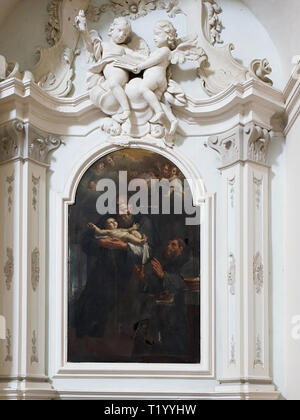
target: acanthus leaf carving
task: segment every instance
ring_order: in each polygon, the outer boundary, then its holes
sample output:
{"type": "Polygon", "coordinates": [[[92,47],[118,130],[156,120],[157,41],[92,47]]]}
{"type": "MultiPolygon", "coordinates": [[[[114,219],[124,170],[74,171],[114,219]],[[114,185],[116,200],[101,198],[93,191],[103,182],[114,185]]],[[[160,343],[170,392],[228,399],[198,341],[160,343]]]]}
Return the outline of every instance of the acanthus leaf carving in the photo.
{"type": "Polygon", "coordinates": [[[5,282],[7,291],[11,290],[12,280],[13,282],[14,270],[14,262],[13,249],[8,247],[6,251],[7,255],[7,260],[4,268],[5,282]]]}

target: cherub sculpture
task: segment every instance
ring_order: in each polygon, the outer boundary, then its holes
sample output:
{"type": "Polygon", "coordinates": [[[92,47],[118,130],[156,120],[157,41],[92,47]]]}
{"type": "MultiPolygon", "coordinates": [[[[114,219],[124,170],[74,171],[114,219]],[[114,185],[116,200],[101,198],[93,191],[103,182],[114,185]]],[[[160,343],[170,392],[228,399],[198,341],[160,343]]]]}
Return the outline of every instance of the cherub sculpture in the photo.
{"type": "Polygon", "coordinates": [[[130,115],[130,107],[128,99],[124,89],[129,80],[129,74],[127,70],[114,66],[116,59],[121,56],[128,55],[133,59],[144,58],[136,54],[126,46],[132,32],[131,25],[126,19],[122,17],[115,19],[110,28],[109,33],[110,41],[102,41],[96,31],[88,32],[86,18],[83,10],[81,10],[75,20],[75,24],[77,28],[83,35],[88,52],[95,57],[96,64],[89,70],[93,73],[103,73],[105,80],[104,89],[111,92],[121,108],[122,112],[113,114],[113,118],[120,123],[126,121],[130,115]]]}
{"type": "Polygon", "coordinates": [[[157,49],[150,54],[150,50],[145,41],[132,33],[130,24],[123,18],[115,19],[109,33],[112,41],[103,42],[95,31],[88,32],[84,13],[80,11],[80,15],[76,19],[76,25],[83,34],[89,52],[93,55],[96,62],[90,69],[90,75],[88,83],[91,100],[107,115],[111,117],[103,119],[100,126],[112,136],[128,136],[136,138],[142,138],[148,135],[158,139],[162,138],[171,147],[178,125],[178,121],[171,107],[182,107],[187,105],[187,99],[183,90],[171,77],[170,64],[183,64],[186,60],[202,62],[207,59],[205,52],[198,44],[198,38],[181,40],[177,39],[177,31],[169,21],[160,21],[155,25],[154,34],[154,39],[157,49]]]}

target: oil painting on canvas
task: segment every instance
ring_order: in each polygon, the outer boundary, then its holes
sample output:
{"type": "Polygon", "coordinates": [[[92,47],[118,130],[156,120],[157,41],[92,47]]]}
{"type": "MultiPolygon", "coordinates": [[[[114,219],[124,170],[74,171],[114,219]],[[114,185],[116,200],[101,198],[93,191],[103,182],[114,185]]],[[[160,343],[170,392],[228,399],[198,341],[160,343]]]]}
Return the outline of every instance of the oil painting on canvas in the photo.
{"type": "Polygon", "coordinates": [[[174,164],[161,155],[142,149],[123,149],[104,156],[91,166],[80,181],[74,205],[69,207],[69,274],[68,289],[69,301],[68,324],[68,362],[79,363],[114,363],[200,363],[200,223],[188,224],[185,209],[179,212],[176,203],[183,202],[187,189],[183,174],[174,164]]]}

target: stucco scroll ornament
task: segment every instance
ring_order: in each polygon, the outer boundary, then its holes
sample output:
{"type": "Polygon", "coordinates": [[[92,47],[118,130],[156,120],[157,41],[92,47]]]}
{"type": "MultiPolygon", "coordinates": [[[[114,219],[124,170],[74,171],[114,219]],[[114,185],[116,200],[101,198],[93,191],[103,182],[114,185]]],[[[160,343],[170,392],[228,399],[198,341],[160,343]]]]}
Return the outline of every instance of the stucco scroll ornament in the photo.
{"type": "Polygon", "coordinates": [[[34,80],[34,78],[31,72],[27,71],[23,72],[20,72],[20,70],[19,63],[15,62],[8,62],[4,56],[0,55],[0,82],[12,78],[17,78],[24,81],[25,82],[30,80],[34,80]]]}
{"type": "Polygon", "coordinates": [[[151,137],[160,141],[172,147],[178,125],[178,121],[173,112],[173,108],[187,106],[187,99],[184,92],[178,84],[171,79],[170,64],[183,63],[187,60],[200,62],[206,58],[204,50],[199,46],[197,38],[192,39],[178,40],[176,29],[169,21],[160,21],[155,25],[154,34],[154,39],[157,49],[152,53],[144,40],[133,33],[130,23],[123,17],[115,19],[109,30],[110,41],[103,41],[96,31],[88,32],[85,13],[81,10],[75,22],[78,29],[83,35],[87,48],[95,63],[90,67],[88,77],[88,85],[91,101],[107,116],[100,123],[101,128],[113,137],[119,137],[116,142],[126,142],[126,137],[136,139],[151,137]]]}
{"type": "Polygon", "coordinates": [[[236,261],[234,256],[233,253],[230,253],[228,261],[229,265],[227,277],[228,283],[229,288],[230,286],[230,294],[233,296],[235,296],[236,292],[235,285],[236,287],[236,261]]]}
{"type": "Polygon", "coordinates": [[[29,150],[29,154],[30,158],[42,163],[47,163],[47,158],[50,152],[55,150],[59,148],[63,142],[59,139],[55,138],[51,136],[46,137],[48,138],[34,138],[31,143],[29,150]]]}
{"type": "Polygon", "coordinates": [[[248,68],[238,62],[232,55],[234,48],[234,44],[228,44],[221,47],[215,44],[222,44],[221,34],[223,27],[220,17],[222,10],[215,0],[201,0],[201,24],[199,27],[199,37],[201,44],[205,50],[207,55],[207,60],[202,62],[198,70],[198,76],[200,77],[204,91],[210,96],[216,95],[227,89],[234,84],[243,83],[251,78],[272,86],[272,81],[267,77],[272,70],[267,59],[252,61],[248,68]]]}

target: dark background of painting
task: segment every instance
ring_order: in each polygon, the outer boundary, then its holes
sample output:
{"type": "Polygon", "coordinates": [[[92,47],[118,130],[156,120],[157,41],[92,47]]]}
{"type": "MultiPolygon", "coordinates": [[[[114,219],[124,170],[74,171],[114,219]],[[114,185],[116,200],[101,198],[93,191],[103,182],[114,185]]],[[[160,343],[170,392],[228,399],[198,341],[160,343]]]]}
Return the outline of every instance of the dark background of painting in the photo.
{"type": "MultiPolygon", "coordinates": [[[[123,303],[116,307],[114,316],[110,317],[104,336],[100,338],[88,336],[78,337],[76,329],[76,321],[74,315],[77,303],[86,286],[91,259],[87,257],[82,248],[82,239],[88,230],[87,223],[103,224],[107,216],[101,217],[96,210],[96,202],[100,194],[95,189],[96,184],[102,178],[109,178],[119,182],[119,171],[128,171],[128,181],[137,178],[142,178],[148,180],[166,178],[167,169],[172,170],[174,164],[160,155],[140,149],[125,149],[103,157],[87,171],[80,183],[77,191],[75,204],[69,208],[69,317],[68,340],[68,362],[137,362],[170,363],[174,362],[195,363],[200,363],[200,288],[198,283],[186,281],[185,286],[184,299],[188,321],[188,330],[184,338],[189,356],[183,360],[175,360],[165,354],[160,356],[153,357],[149,348],[149,355],[143,353],[143,358],[136,357],[133,351],[135,344],[134,331],[127,328],[121,331],[117,326],[119,320],[125,317],[124,310],[124,295],[134,293],[133,289],[122,290],[122,297],[123,303]]],[[[186,215],[176,215],[171,213],[170,215],[149,215],[157,242],[157,247],[153,253],[159,257],[163,248],[170,239],[181,238],[186,243],[185,262],[182,273],[185,279],[200,278],[200,226],[186,226],[186,215]]],[[[177,174],[179,179],[184,180],[183,176],[178,169],[177,174]]],[[[132,296],[127,296],[129,301],[132,296]]]]}

